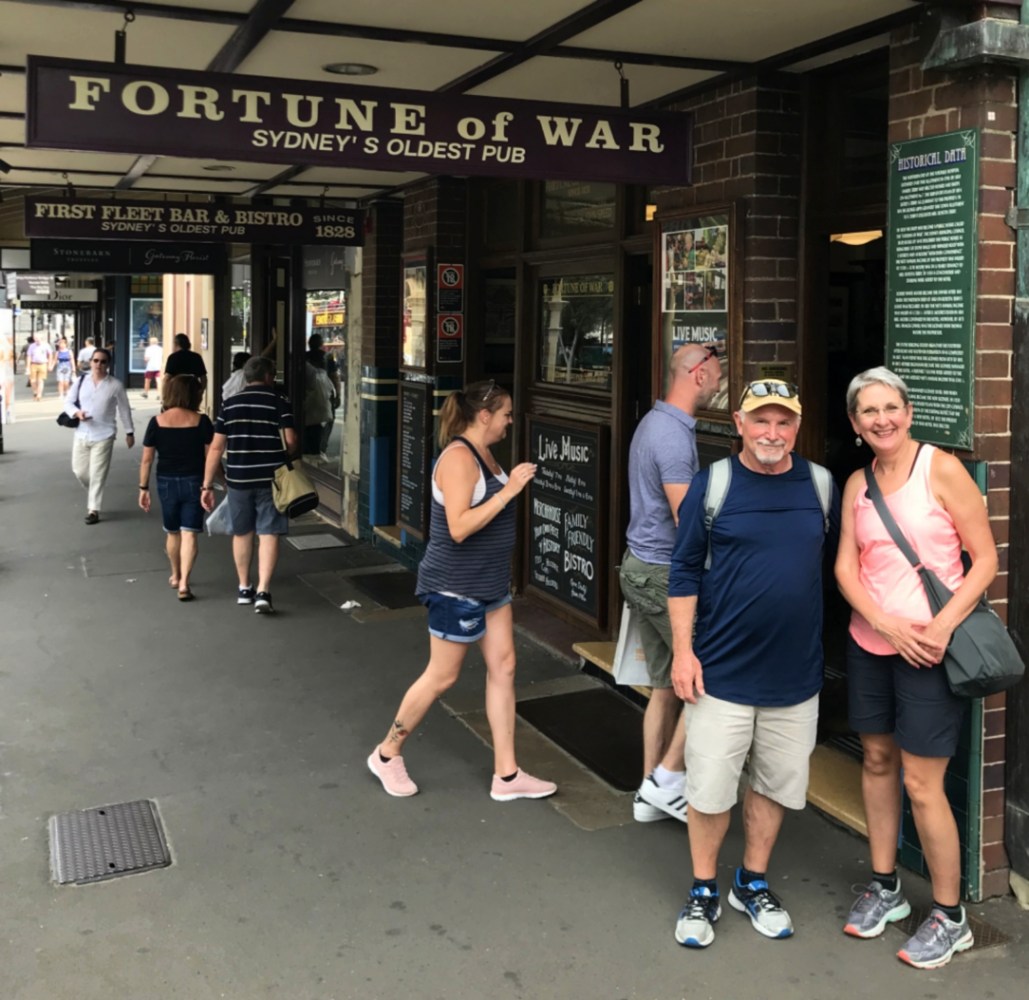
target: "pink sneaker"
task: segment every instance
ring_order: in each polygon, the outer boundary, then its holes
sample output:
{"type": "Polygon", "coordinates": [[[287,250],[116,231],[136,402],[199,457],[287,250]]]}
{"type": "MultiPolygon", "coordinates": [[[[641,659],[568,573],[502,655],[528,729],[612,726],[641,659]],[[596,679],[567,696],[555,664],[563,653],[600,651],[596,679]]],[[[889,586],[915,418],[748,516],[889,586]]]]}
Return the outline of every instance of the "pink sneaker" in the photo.
{"type": "Polygon", "coordinates": [[[385,791],[391,796],[400,797],[412,796],[418,792],[418,787],[410,778],[406,770],[402,756],[396,756],[390,759],[388,763],[383,763],[380,757],[378,747],[371,754],[367,761],[368,768],[380,781],[385,791]]]}
{"type": "Polygon", "coordinates": [[[549,797],[557,791],[557,787],[555,783],[539,779],[528,774],[519,768],[514,778],[510,781],[504,781],[494,774],[491,790],[491,798],[496,801],[512,801],[518,799],[539,799],[549,797]]]}

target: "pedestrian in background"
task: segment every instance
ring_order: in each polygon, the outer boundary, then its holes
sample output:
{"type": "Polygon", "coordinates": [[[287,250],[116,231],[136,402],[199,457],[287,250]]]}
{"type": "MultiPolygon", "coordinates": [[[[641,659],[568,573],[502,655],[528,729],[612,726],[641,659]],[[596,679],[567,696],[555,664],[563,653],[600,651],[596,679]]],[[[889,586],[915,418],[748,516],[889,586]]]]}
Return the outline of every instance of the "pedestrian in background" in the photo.
{"type": "Polygon", "coordinates": [[[516,535],[516,498],[535,475],[536,465],[522,462],[505,475],[490,449],[504,438],[513,419],[511,395],[490,379],[450,394],[440,411],[439,440],[443,449],[433,469],[429,541],[418,571],[416,593],[429,610],[430,658],[427,667],[405,694],[384,740],[368,756],[367,765],[389,795],[404,797],[416,794],[419,788],[408,776],[402,755],[407,740],[435,701],[457,681],[470,643],[478,642],[486,665],[486,711],[493,741],[494,769],[490,795],[496,801],[548,797],[556,792],[556,784],[527,775],[517,764],[514,745],[515,717],[515,655],[510,585],[510,562],[516,535]]]}
{"type": "Polygon", "coordinates": [[[58,346],[55,357],[56,369],[56,376],[58,384],[58,393],[62,398],[66,395],[73,377],[74,358],[66,339],[62,337],[58,342],[58,346]]]}
{"type": "Polygon", "coordinates": [[[33,339],[27,344],[26,357],[28,368],[29,382],[33,392],[34,401],[41,401],[43,394],[48,373],[54,368],[54,353],[49,344],[42,337],[42,333],[33,335],[33,339]]]}
{"type": "Polygon", "coordinates": [[[207,453],[213,438],[214,428],[207,415],[198,413],[202,396],[199,380],[190,375],[178,375],[165,380],[162,396],[163,411],[151,419],[144,434],[139,487],[139,505],[148,514],[151,508],[150,475],[155,456],[157,460],[156,479],[166,540],[166,550],[171,570],[169,584],[176,589],[179,601],[191,601],[194,597],[190,585],[190,576],[196,559],[198,537],[203,527],[203,511],[201,505],[201,490],[207,453]]]}
{"type": "Polygon", "coordinates": [[[108,475],[119,419],[125,431],[127,448],[132,448],[135,440],[131,408],[124,385],[110,374],[111,355],[105,348],[95,348],[91,360],[91,375],[72,385],[65,399],[65,414],[80,420],[73,437],[72,468],[76,477],[88,493],[85,523],[92,526],[100,521],[105,483],[108,475]]]}
{"type": "Polygon", "coordinates": [[[905,383],[890,370],[879,366],[856,375],[847,389],[846,406],[858,443],[867,443],[873,454],[872,472],[890,514],[924,565],[933,571],[955,596],[934,616],[920,577],[889,533],[869,494],[864,469],[852,474],[844,491],[842,530],[835,576],[852,610],[847,649],[848,711],[850,727],[860,735],[863,749],[862,789],[868,829],[872,873],[845,922],[845,933],[869,939],[911,912],[895,868],[901,816],[901,773],[932,885],[933,905],[929,916],[897,954],[901,960],[918,969],[936,969],[973,945],[973,935],[960,900],[960,849],[958,829],[945,789],[946,768],[956,751],[967,702],[950,693],[942,660],[954,629],[967,617],[998,573],[998,557],[982,495],[959,459],[911,437],[913,409],[905,383]],[[965,573],[962,550],[971,557],[971,568],[965,573]]]}
{"type": "Polygon", "coordinates": [[[670,364],[668,392],[641,420],[630,443],[628,471],[630,519],[626,535],[627,547],[620,568],[620,585],[625,600],[634,611],[652,688],[643,719],[643,780],[633,800],[634,818],[640,823],[672,818],[686,822],[683,704],[672,687],[671,672],[673,641],[668,611],[668,580],[671,557],[675,544],[679,508],[699,467],[696,440],[696,412],[709,404],[719,390],[722,369],[715,344],[686,344],[674,352],[670,364]]]}
{"type": "Polygon", "coordinates": [[[159,394],[161,387],[160,383],[163,360],[163,349],[156,336],[149,337],[149,343],[144,352],[144,371],[143,398],[148,398],[149,390],[152,383],[159,394]]]}
{"type": "Polygon", "coordinates": [[[298,445],[290,402],[274,388],[275,362],[268,358],[252,356],[243,368],[246,387],[223,402],[215,424],[215,434],[207,455],[201,503],[206,511],[214,510],[213,482],[221,470],[221,459],[225,456],[225,475],[233,534],[233,555],[238,577],[237,605],[252,605],[258,614],[271,614],[274,610],[271,591],[271,581],[278,560],[280,536],[288,534],[288,516],[275,508],[271,487],[276,469],[285,464],[287,454],[296,455],[298,445]],[[256,535],[258,551],[258,573],[256,590],[252,585],[251,570],[256,535]]]}

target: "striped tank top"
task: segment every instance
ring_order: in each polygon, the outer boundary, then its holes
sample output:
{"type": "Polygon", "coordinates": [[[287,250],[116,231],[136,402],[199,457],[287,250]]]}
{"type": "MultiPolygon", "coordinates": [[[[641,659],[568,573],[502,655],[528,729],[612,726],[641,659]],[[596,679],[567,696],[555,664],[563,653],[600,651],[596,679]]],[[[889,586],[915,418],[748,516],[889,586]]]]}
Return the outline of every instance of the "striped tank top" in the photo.
{"type": "MultiPolygon", "coordinates": [[[[458,544],[450,534],[441,492],[436,485],[434,467],[432,479],[433,488],[430,511],[429,540],[418,570],[416,594],[447,593],[475,599],[487,603],[502,598],[509,592],[511,572],[510,562],[516,535],[516,507],[510,504],[485,526],[458,544]]],[[[469,448],[480,466],[480,478],[472,497],[472,509],[489,502],[508,482],[505,474],[502,479],[493,474],[471,443],[459,436],[453,440],[469,448]]]]}

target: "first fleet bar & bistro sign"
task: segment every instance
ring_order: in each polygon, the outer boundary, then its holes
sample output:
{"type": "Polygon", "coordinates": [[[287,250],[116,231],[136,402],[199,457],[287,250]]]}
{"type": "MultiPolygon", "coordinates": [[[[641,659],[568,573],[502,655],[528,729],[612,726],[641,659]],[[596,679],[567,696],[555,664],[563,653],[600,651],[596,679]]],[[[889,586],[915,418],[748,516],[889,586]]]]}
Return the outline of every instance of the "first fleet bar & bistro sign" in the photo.
{"type": "Polygon", "coordinates": [[[690,182],[691,119],[688,114],[547,103],[175,69],[76,61],[30,56],[28,62],[27,147],[167,155],[461,175],[607,181],[624,183],[681,184],[690,182]]]}

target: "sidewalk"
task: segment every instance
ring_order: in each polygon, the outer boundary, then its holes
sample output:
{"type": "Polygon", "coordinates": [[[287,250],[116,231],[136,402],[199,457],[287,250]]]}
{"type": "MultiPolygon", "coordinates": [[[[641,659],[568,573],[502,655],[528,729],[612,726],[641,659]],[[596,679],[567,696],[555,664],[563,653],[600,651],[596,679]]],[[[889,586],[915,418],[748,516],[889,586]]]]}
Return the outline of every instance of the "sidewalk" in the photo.
{"type": "MultiPolygon", "coordinates": [[[[159,513],[146,516],[136,507],[139,448],[128,451],[118,436],[101,524],[84,526],[85,494],[70,472],[71,433],[55,424],[56,397],[37,404],[21,397],[0,461],[0,773],[0,874],[5,894],[0,926],[0,997],[12,1000],[256,1000],[374,1000],[401,997],[479,1000],[484,997],[637,1000],[1023,995],[1029,970],[1029,918],[1008,899],[969,908],[1010,942],[958,956],[945,970],[917,973],[894,959],[904,935],[893,927],[876,941],[856,942],[840,933],[854,884],[867,877],[865,843],[810,811],[787,817],[769,880],[791,911],[798,933],[787,941],[767,941],[727,907],[712,947],[700,953],[676,946],[671,931],[691,880],[685,830],[671,822],[634,825],[629,803],[520,722],[520,756],[527,768],[562,783],[552,800],[498,804],[488,798],[492,756],[475,732],[483,685],[481,659],[471,655],[464,677],[412,738],[406,760],[423,793],[411,799],[389,799],[367,771],[364,759],[385,731],[404,688],[423,666],[427,645],[421,610],[354,616],[338,609],[353,572],[392,572],[389,558],[365,545],[299,551],[285,544],[274,588],[276,615],[265,618],[237,605],[228,538],[202,538],[193,587],[198,600],[182,605],[168,586],[159,513]],[[173,852],[172,867],[81,887],[53,885],[49,878],[47,820],[54,813],[138,799],[155,799],[173,852]]],[[[519,636],[519,687],[525,696],[588,683],[567,664],[519,636]]],[[[723,892],[742,849],[737,815],[723,855],[723,892]]],[[[157,408],[131,391],[138,437],[157,408]]],[[[904,875],[913,904],[929,903],[928,885],[904,875]]],[[[297,533],[339,532],[307,523],[297,533]]]]}

